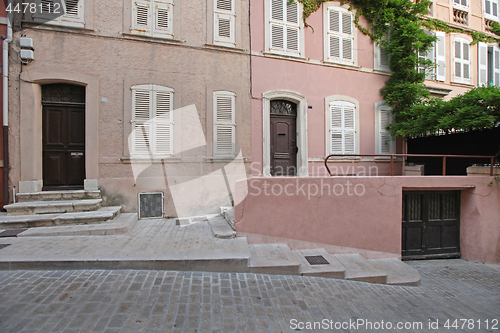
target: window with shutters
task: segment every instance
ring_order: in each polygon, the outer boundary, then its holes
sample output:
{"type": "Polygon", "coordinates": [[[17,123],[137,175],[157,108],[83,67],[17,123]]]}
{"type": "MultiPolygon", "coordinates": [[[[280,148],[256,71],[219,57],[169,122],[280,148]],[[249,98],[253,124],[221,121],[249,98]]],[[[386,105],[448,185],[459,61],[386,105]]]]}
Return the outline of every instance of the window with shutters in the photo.
{"type": "Polygon", "coordinates": [[[349,64],[355,64],[355,37],[356,31],[353,22],[353,13],[345,8],[335,7],[327,7],[326,10],[325,29],[326,33],[325,48],[325,60],[338,63],[349,64]]]}
{"type": "Polygon", "coordinates": [[[132,5],[132,20],[131,33],[139,35],[150,36],[165,38],[173,38],[173,29],[172,25],[173,7],[174,7],[173,0],[133,0],[132,5]]]}
{"type": "Polygon", "coordinates": [[[485,18],[492,20],[497,21],[499,16],[498,9],[499,1],[497,0],[484,0],[484,5],[483,10],[484,8],[484,14],[485,18]]]}
{"type": "Polygon", "coordinates": [[[496,45],[488,45],[484,43],[480,42],[478,45],[478,85],[491,85],[500,86],[500,48],[496,45]]]}
{"type": "Polygon", "coordinates": [[[445,81],[446,77],[446,54],[445,33],[440,31],[436,32],[426,31],[427,34],[431,35],[435,35],[437,39],[433,46],[426,52],[418,52],[419,58],[429,60],[434,64],[434,68],[425,68],[424,64],[419,64],[418,69],[419,73],[426,73],[425,80],[430,80],[445,81]]]}
{"type": "Polygon", "coordinates": [[[49,24],[83,28],[85,26],[84,15],[84,6],[85,0],[36,0],[37,8],[42,8],[42,10],[37,12],[34,17],[35,22],[38,20],[43,20],[43,22],[49,24]],[[62,4],[64,11],[64,15],[58,17],[53,20],[53,15],[47,14],[49,11],[49,7],[52,11],[55,5],[62,4]],[[47,22],[45,20],[51,20],[47,22]]]}
{"type": "Polygon", "coordinates": [[[375,148],[376,154],[391,154],[395,153],[395,140],[391,135],[389,130],[387,130],[387,126],[393,123],[393,117],[392,113],[391,108],[383,103],[377,103],[375,109],[375,126],[376,140],[375,138],[376,147],[375,148]]]}
{"type": "Polygon", "coordinates": [[[329,128],[327,142],[327,154],[357,154],[357,126],[356,122],[357,116],[357,108],[356,104],[349,101],[339,100],[334,100],[329,102],[328,117],[328,122],[329,128]]]}
{"type": "Polygon", "coordinates": [[[453,0],[453,7],[458,9],[467,10],[468,10],[468,0],[453,0]]]}
{"type": "Polygon", "coordinates": [[[375,69],[388,72],[392,70],[390,70],[389,61],[389,55],[381,45],[375,42],[374,47],[374,52],[375,58],[374,62],[375,66],[375,69]]]}
{"type": "Polygon", "coordinates": [[[155,85],[138,85],[132,87],[132,141],[130,145],[131,153],[131,157],[165,158],[173,155],[173,89],[166,87],[155,85]]]}
{"type": "Polygon", "coordinates": [[[235,99],[236,95],[234,93],[226,91],[217,91],[213,93],[213,157],[228,157],[230,158],[235,156],[235,130],[236,126],[235,119],[235,99]]]}
{"type": "MultiPolygon", "coordinates": [[[[418,53],[419,59],[421,59],[422,60],[417,67],[418,72],[421,73],[425,73],[425,79],[428,80],[434,80],[436,77],[436,67],[432,67],[430,68],[425,66],[425,60],[429,60],[430,61],[434,64],[436,63],[436,45],[434,44],[433,46],[429,48],[426,52],[419,51],[418,53]]],[[[427,30],[425,31],[427,35],[434,35],[434,32],[428,31],[427,30]]]]}
{"type": "Polygon", "coordinates": [[[271,52],[286,55],[297,56],[301,56],[302,52],[302,36],[301,25],[302,20],[301,5],[295,0],[291,1],[287,0],[268,0],[269,6],[266,15],[269,19],[267,29],[266,37],[267,49],[271,52]]]}
{"type": "Polygon", "coordinates": [[[457,37],[454,41],[454,45],[453,49],[454,53],[453,60],[454,58],[454,82],[463,83],[470,83],[470,79],[471,75],[470,71],[471,67],[470,54],[470,50],[469,41],[457,37]]]}
{"type": "Polygon", "coordinates": [[[235,24],[236,19],[235,10],[235,5],[234,0],[214,0],[214,44],[224,46],[235,47],[235,24]]]}

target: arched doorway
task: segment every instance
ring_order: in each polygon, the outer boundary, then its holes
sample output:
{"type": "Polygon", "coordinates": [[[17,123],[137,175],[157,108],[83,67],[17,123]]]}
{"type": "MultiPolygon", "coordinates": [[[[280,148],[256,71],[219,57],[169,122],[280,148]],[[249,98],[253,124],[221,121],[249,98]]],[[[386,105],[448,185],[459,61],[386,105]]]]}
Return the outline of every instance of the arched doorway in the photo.
{"type": "Polygon", "coordinates": [[[85,176],[85,86],[58,83],[42,85],[42,141],[43,149],[42,153],[43,167],[43,190],[68,190],[83,189],[85,176]]]}

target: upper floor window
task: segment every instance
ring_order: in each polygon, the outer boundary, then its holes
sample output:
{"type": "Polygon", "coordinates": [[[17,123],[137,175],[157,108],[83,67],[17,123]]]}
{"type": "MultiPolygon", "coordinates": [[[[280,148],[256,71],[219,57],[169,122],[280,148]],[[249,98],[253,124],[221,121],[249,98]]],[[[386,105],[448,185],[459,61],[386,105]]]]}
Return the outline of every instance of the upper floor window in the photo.
{"type": "Polygon", "coordinates": [[[269,49],[271,52],[295,56],[300,56],[301,52],[301,17],[302,17],[299,3],[295,0],[269,0],[269,14],[268,41],[269,49]]]}
{"type": "Polygon", "coordinates": [[[233,47],[235,46],[235,7],[234,0],[214,0],[214,44],[233,47]]]}
{"type": "Polygon", "coordinates": [[[357,107],[355,103],[349,101],[339,100],[333,100],[329,102],[328,119],[328,124],[329,130],[327,144],[327,154],[355,154],[357,151],[357,126],[356,122],[357,114],[357,107]]]}
{"type": "Polygon", "coordinates": [[[374,46],[374,52],[375,60],[374,58],[375,69],[388,72],[392,70],[390,70],[389,58],[390,60],[389,55],[382,45],[375,43],[374,46]]]}
{"type": "Polygon", "coordinates": [[[431,68],[426,68],[423,63],[419,64],[418,69],[419,73],[426,73],[426,80],[430,80],[445,81],[446,77],[446,60],[445,53],[446,55],[445,33],[438,31],[437,32],[431,31],[426,31],[427,35],[432,35],[437,37],[437,41],[429,48],[427,52],[418,52],[419,58],[430,60],[435,66],[431,68]]]}
{"type": "Polygon", "coordinates": [[[471,75],[470,70],[471,66],[470,55],[470,50],[469,41],[460,38],[456,38],[454,42],[454,57],[453,55],[454,63],[454,82],[463,83],[470,83],[470,77],[471,75]]]}
{"type": "Polygon", "coordinates": [[[498,11],[498,0],[484,0],[484,14],[485,18],[498,21],[499,14],[498,11]]]}
{"type": "Polygon", "coordinates": [[[141,35],[169,38],[173,38],[172,16],[173,14],[173,0],[133,0],[132,21],[131,33],[141,35]]]}
{"type": "Polygon", "coordinates": [[[453,0],[453,7],[456,8],[466,10],[468,10],[468,0],[453,0]]]}
{"type": "Polygon", "coordinates": [[[38,13],[35,14],[34,19],[36,21],[44,20],[49,20],[48,24],[68,26],[75,27],[79,27],[83,28],[85,26],[84,15],[84,0],[65,0],[61,1],[53,0],[37,0],[36,2],[37,6],[41,6],[42,10],[38,13]],[[59,4],[63,5],[64,14],[58,16],[54,19],[54,14],[49,14],[49,12],[54,10],[59,4]]]}
{"type": "Polygon", "coordinates": [[[353,14],[347,9],[336,7],[328,7],[326,15],[326,32],[325,49],[326,51],[325,60],[340,63],[351,64],[355,64],[355,56],[354,52],[355,48],[355,31],[353,21],[353,14]]]}
{"type": "Polygon", "coordinates": [[[478,46],[479,53],[478,56],[478,85],[491,85],[500,86],[500,48],[496,45],[488,45],[484,43],[479,43],[478,46]]]}
{"type": "Polygon", "coordinates": [[[377,103],[376,106],[375,124],[376,138],[376,154],[391,154],[395,153],[395,143],[394,139],[391,135],[389,130],[387,130],[387,126],[393,123],[393,117],[392,113],[391,108],[383,103],[377,103]]]}
{"type": "Polygon", "coordinates": [[[214,141],[213,153],[214,157],[235,157],[235,130],[236,126],[235,117],[235,99],[236,95],[234,93],[226,91],[217,91],[213,93],[213,123],[214,127],[213,131],[214,141]]]}
{"type": "Polygon", "coordinates": [[[138,85],[132,87],[132,131],[130,147],[131,151],[131,156],[137,157],[162,158],[173,156],[173,89],[157,85],[138,85]]]}

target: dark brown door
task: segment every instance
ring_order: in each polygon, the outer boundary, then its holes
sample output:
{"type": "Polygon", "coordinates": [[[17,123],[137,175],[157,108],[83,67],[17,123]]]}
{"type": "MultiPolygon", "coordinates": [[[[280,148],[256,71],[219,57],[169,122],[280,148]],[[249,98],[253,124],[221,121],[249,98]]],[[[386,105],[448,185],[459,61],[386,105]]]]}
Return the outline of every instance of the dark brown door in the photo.
{"type": "Polygon", "coordinates": [[[274,100],[270,102],[270,135],[271,139],[270,148],[270,173],[274,176],[295,176],[297,173],[297,154],[298,150],[297,145],[296,129],[297,107],[295,103],[284,100],[274,100]]]}
{"type": "Polygon", "coordinates": [[[83,188],[85,173],[85,107],[80,105],[43,103],[43,190],[70,189],[78,189],[83,188]]]}
{"type": "Polygon", "coordinates": [[[460,248],[459,244],[460,234],[460,191],[405,191],[403,194],[403,200],[402,245],[402,259],[408,259],[456,258],[460,257],[460,248]]]}

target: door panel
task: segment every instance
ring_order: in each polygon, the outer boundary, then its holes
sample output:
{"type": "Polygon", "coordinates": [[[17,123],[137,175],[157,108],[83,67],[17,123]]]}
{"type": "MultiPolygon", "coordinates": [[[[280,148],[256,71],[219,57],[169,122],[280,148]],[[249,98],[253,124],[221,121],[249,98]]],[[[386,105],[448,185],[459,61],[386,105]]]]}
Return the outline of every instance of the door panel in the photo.
{"type": "Polygon", "coordinates": [[[296,117],[276,116],[271,115],[271,124],[270,128],[271,140],[271,175],[276,176],[292,176],[296,175],[296,164],[297,149],[296,134],[296,117]]]}
{"type": "Polygon", "coordinates": [[[403,259],[451,258],[454,257],[460,257],[460,251],[459,240],[460,234],[459,230],[460,214],[460,191],[403,191],[402,252],[403,259]]]}
{"type": "Polygon", "coordinates": [[[85,107],[81,105],[73,105],[69,104],[53,105],[49,103],[43,103],[42,119],[43,137],[43,190],[72,189],[76,189],[83,188],[83,184],[85,177],[85,107]]]}

